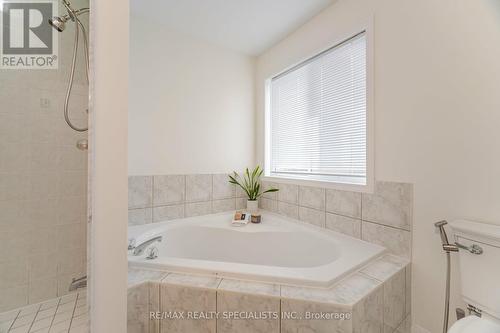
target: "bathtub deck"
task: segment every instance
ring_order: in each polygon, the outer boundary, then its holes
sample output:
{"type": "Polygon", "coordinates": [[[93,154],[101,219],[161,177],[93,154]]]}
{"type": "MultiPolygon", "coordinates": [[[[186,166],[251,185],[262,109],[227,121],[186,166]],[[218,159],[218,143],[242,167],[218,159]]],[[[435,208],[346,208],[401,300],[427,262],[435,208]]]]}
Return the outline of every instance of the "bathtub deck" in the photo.
{"type": "Polygon", "coordinates": [[[37,304],[33,304],[14,310],[9,311],[4,313],[0,313],[0,333],[57,333],[61,332],[68,333],[87,333],[89,330],[86,297],[86,290],[81,291],[46,301],[37,304]]]}
{"type": "Polygon", "coordinates": [[[264,332],[268,333],[313,331],[319,333],[337,331],[346,333],[359,332],[386,332],[409,333],[411,305],[411,266],[407,259],[387,254],[369,263],[356,272],[328,288],[316,288],[275,284],[226,278],[213,275],[198,275],[176,272],[129,269],[128,308],[128,333],[161,332],[190,332],[199,331],[215,333],[243,332],[264,332]],[[189,313],[191,311],[217,315],[203,318],[189,318],[189,314],[182,320],[172,320],[168,318],[151,318],[151,313],[163,314],[173,312],[189,313]],[[275,314],[266,318],[238,318],[225,317],[224,313],[241,312],[270,313],[275,314]],[[318,319],[307,314],[339,314],[346,319],[334,317],[318,319]],[[287,316],[297,314],[295,318],[287,316]]]}

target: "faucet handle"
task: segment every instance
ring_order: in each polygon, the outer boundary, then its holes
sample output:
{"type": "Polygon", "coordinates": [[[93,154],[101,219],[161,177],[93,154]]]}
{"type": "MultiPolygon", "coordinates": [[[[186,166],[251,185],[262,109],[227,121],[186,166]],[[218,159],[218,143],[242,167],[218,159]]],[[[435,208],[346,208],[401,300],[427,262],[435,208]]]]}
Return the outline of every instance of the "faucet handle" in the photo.
{"type": "Polygon", "coordinates": [[[153,246],[148,249],[148,255],[146,257],[147,261],[148,260],[156,259],[158,257],[159,251],[157,247],[153,246]]]}
{"type": "Polygon", "coordinates": [[[130,238],[132,239],[128,239],[128,250],[133,250],[135,247],[136,242],[135,238],[130,238]]]}

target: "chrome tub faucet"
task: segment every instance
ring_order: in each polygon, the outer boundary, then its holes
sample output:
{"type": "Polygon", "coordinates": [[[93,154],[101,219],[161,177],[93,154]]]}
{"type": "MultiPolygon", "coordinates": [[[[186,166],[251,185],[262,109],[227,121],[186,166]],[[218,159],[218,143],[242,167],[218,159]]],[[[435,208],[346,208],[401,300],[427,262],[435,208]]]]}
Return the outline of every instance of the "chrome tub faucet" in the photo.
{"type": "Polygon", "coordinates": [[[82,276],[84,277],[77,278],[73,278],[68,290],[69,291],[73,291],[87,286],[87,276],[82,276]]]}
{"type": "Polygon", "coordinates": [[[148,246],[156,242],[161,242],[162,240],[162,236],[157,236],[145,241],[138,245],[135,245],[135,240],[133,239],[129,241],[128,250],[133,250],[132,255],[137,256],[138,256],[142,255],[148,246]]]}

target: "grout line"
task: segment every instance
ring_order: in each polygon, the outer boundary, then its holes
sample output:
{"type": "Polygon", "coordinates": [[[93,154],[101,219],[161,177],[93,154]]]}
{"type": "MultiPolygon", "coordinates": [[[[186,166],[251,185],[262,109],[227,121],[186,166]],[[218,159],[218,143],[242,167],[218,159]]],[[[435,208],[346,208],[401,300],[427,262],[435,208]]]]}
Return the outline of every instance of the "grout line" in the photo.
{"type": "Polygon", "coordinates": [[[32,327],[39,312],[41,307],[42,303],[40,303],[34,317],[33,318],[33,319],[29,327],[28,332],[30,331],[32,327]]]}
{"type": "Polygon", "coordinates": [[[214,174],[209,175],[211,176],[211,201],[215,200],[214,199],[214,174]]]}
{"type": "Polygon", "coordinates": [[[77,293],[75,300],[74,299],[74,304],[72,314],[70,320],[70,324],[68,328],[68,333],[71,328],[72,323],[74,316],[76,308],[77,303],[79,298],[79,294],[77,291],[76,295],[77,293]]]}
{"type": "Polygon", "coordinates": [[[282,321],[283,317],[282,312],[282,303],[281,288],[281,284],[280,286],[280,291],[279,308],[279,315],[278,313],[279,318],[278,320],[279,332],[283,331],[282,330],[282,321]]]}
{"type": "Polygon", "coordinates": [[[154,212],[155,203],[154,192],[155,184],[154,180],[155,176],[153,174],[152,177],[152,181],[151,192],[152,190],[151,197],[151,218],[150,222],[145,222],[145,224],[153,223],[155,219],[154,212]]]}
{"type": "MultiPolygon", "coordinates": [[[[219,283],[215,289],[215,313],[218,314],[218,296],[219,292],[218,290],[219,286],[222,281],[222,278],[219,283]]],[[[217,333],[218,329],[218,319],[216,319],[215,322],[215,333],[217,333]]]]}
{"type": "Polygon", "coordinates": [[[184,181],[184,187],[183,200],[182,205],[183,203],[183,210],[184,210],[183,214],[183,218],[186,218],[187,207],[187,176],[185,175],[183,175],[184,181]]]}
{"type": "Polygon", "coordinates": [[[364,195],[360,194],[360,227],[360,236],[359,236],[362,241],[363,239],[363,224],[364,224],[362,219],[363,217],[363,196],[364,195]]]}
{"type": "Polygon", "coordinates": [[[53,316],[52,315],[52,319],[51,322],[49,326],[49,331],[52,327],[53,323],[55,319],[55,317],[57,313],[57,311],[61,302],[62,297],[59,297],[59,298],[58,302],[56,306],[56,310],[53,316]]]}
{"type": "Polygon", "coordinates": [[[17,314],[9,327],[7,331],[8,332],[10,331],[15,322],[16,322],[18,318],[20,313],[21,313],[21,309],[19,309],[17,314]]]}
{"type": "MultiPolygon", "coordinates": [[[[151,183],[152,183],[151,190],[151,200],[152,208],[151,207],[152,211],[154,206],[155,207],[154,190],[155,185],[154,178],[155,178],[153,174],[151,177],[152,178],[151,183]]],[[[153,210],[152,212],[152,221],[153,219],[153,210]]]]}
{"type": "Polygon", "coordinates": [[[385,227],[401,231],[407,232],[411,234],[412,232],[412,231],[398,227],[385,224],[382,223],[369,221],[365,220],[360,220],[363,222],[369,223],[385,227]]]}
{"type": "MultiPolygon", "coordinates": [[[[162,298],[162,286],[164,279],[171,273],[168,273],[164,278],[159,281],[158,286],[158,312],[163,313],[162,298]]],[[[158,322],[158,328],[156,333],[162,332],[162,326],[163,320],[161,316],[158,322]]]]}

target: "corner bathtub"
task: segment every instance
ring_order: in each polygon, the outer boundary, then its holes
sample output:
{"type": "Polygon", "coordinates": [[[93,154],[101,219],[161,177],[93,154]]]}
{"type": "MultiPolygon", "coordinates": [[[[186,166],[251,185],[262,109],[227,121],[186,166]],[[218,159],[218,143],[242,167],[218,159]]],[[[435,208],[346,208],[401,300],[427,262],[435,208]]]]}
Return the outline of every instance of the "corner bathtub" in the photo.
{"type": "Polygon", "coordinates": [[[384,248],[352,237],[269,213],[262,212],[262,223],[236,227],[230,224],[232,213],[226,213],[187,218],[158,223],[129,227],[129,239],[135,239],[137,244],[160,234],[163,238],[162,242],[153,244],[160,251],[156,259],[149,260],[143,256],[128,256],[129,267],[201,274],[208,274],[238,279],[304,286],[327,287],[384,252],[384,248]]]}

